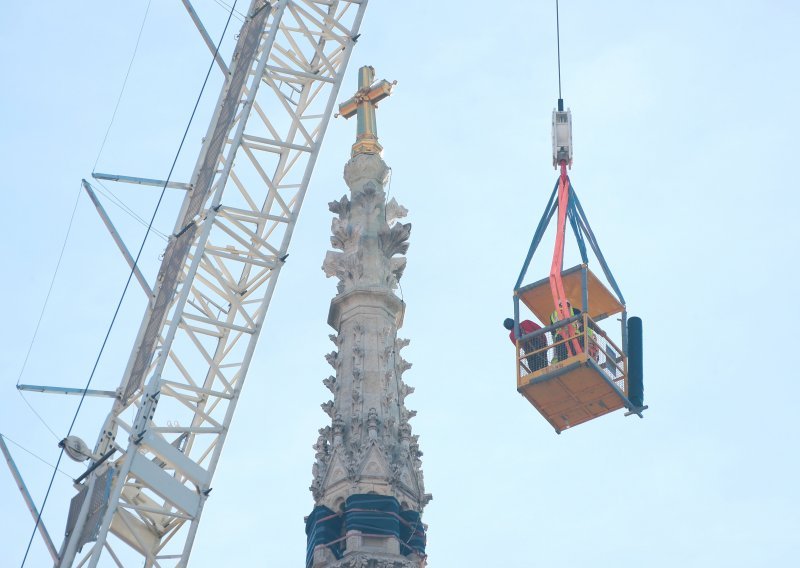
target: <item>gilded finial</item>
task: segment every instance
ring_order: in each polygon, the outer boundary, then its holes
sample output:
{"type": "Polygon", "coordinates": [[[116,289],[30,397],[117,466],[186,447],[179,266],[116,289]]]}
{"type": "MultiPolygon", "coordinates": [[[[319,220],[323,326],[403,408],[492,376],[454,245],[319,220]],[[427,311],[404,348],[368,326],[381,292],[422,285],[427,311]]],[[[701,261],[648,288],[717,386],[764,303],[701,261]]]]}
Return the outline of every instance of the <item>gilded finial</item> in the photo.
{"type": "Polygon", "coordinates": [[[339,105],[339,112],[336,116],[342,116],[347,119],[355,115],[357,116],[357,134],[356,141],[352,147],[352,156],[359,154],[382,154],[382,147],[378,142],[375,108],[377,108],[377,103],[391,95],[396,81],[391,82],[384,80],[374,83],[375,69],[371,66],[364,66],[359,69],[359,88],[355,95],[339,105]]]}

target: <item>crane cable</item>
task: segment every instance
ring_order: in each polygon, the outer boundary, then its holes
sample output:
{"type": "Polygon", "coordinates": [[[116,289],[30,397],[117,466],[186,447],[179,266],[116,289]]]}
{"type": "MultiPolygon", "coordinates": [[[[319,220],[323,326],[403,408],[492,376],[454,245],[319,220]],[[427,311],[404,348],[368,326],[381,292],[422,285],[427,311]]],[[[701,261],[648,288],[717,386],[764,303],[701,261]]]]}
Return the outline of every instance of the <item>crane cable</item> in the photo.
{"type": "MultiPolygon", "coordinates": [[[[82,189],[79,187],[75,202],[71,213],[66,232],[57,261],[55,269],[48,288],[42,308],[35,326],[33,334],[17,378],[16,386],[19,386],[26,368],[36,339],[55,283],[71,231],[76,212],[80,199],[82,189]]],[[[57,440],[59,439],[55,432],[38,412],[34,408],[21,391],[17,390],[18,393],[30,409],[57,440]]]]}
{"type": "MultiPolygon", "coordinates": [[[[560,43],[560,34],[559,11],[559,0],[556,0],[556,20],[557,42],[557,55],[558,77],[558,84],[559,100],[562,100],[561,73],[560,43]]],[[[559,108],[560,111],[564,109],[559,108]]]]}
{"type": "MultiPolygon", "coordinates": [[[[221,44],[225,36],[234,12],[238,0],[234,0],[225,25],[216,48],[201,88],[168,175],[166,179],[146,232],[143,238],[114,313],[89,377],[83,391],[77,408],[67,433],[67,437],[70,435],[78,416],[94,376],[127,292],[156,217],[184,144],[209,78],[214,67],[221,44]]],[[[64,444],[60,444],[60,452],[44,498],[38,514],[36,522],[27,546],[20,568],[24,568],[32,543],[39,525],[61,461],[64,454],[64,444]]]]}
{"type": "MultiPolygon", "coordinates": [[[[69,221],[68,226],[55,268],[44,300],[43,305],[17,378],[16,386],[18,387],[25,371],[43,319],[63,257],[70,234],[82,191],[82,186],[79,186],[76,199],[69,221]]],[[[122,99],[134,61],[136,57],[146,21],[149,13],[152,0],[149,0],[140,26],[132,55],[109,123],[92,169],[95,170],[103,151],[122,99]]],[[[50,433],[58,440],[58,436],[51,427],[35,409],[22,391],[16,390],[24,402],[50,433]]],[[[146,226],[146,223],[120,200],[111,194],[109,198],[120,202],[120,207],[146,226]]],[[[106,191],[110,192],[106,187],[106,191]]]]}
{"type": "Polygon", "coordinates": [[[150,9],[152,0],[149,0],[141,23],[132,55],[124,78],[123,83],[114,108],[109,124],[107,128],[99,150],[94,164],[91,170],[94,172],[100,159],[112,127],[124,93],[133,64],[137,54],[140,42],[150,9]]]}
{"type": "MultiPolygon", "coordinates": [[[[43,458],[14,440],[8,437],[7,435],[0,433],[0,438],[6,440],[16,446],[20,449],[41,462],[46,465],[52,469],[56,469],[54,465],[47,461],[43,458]]],[[[69,474],[59,468],[58,471],[64,475],[70,480],[74,479],[69,474]]]]}

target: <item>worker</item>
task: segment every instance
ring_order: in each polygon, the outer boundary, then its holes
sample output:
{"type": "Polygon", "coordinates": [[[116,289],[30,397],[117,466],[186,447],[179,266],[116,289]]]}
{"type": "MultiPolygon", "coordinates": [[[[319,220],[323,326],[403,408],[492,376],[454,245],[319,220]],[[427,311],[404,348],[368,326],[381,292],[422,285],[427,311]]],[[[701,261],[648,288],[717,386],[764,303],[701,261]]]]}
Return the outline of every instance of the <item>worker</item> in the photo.
{"type": "MultiPolygon", "coordinates": [[[[569,356],[567,344],[572,342],[565,341],[569,338],[566,326],[555,329],[553,333],[553,342],[555,346],[553,362],[563,361],[569,357],[575,355],[575,349],[571,344],[569,347],[569,356]]],[[[582,336],[582,322],[576,321],[571,324],[573,331],[572,335],[583,345],[582,336]]],[[[567,308],[568,318],[578,315],[582,312],[572,306],[568,300],[566,303],[567,308]]],[[[562,319],[557,309],[552,312],[550,319],[550,324],[555,324],[562,319]]]]}
{"type": "MultiPolygon", "coordinates": [[[[529,373],[545,368],[547,365],[547,340],[545,334],[540,335],[529,339],[522,342],[521,347],[524,353],[529,354],[526,358],[529,373]]],[[[538,324],[530,320],[523,320],[520,324],[520,329],[523,336],[530,334],[542,329],[538,324]]],[[[509,338],[514,345],[516,345],[517,339],[514,329],[514,320],[511,318],[506,318],[503,323],[505,329],[509,330],[509,338]]]]}
{"type": "MultiPolygon", "coordinates": [[[[570,341],[565,341],[567,337],[566,327],[557,328],[553,334],[555,347],[554,361],[564,361],[567,357],[568,348],[571,356],[575,355],[575,349],[570,341]]],[[[599,361],[599,346],[596,341],[595,324],[590,320],[588,333],[589,339],[589,354],[595,361],[599,361]]],[[[571,324],[573,327],[573,336],[578,340],[580,347],[585,349],[583,329],[583,321],[579,320],[571,324]]],[[[573,317],[582,313],[581,310],[572,307],[568,300],[567,305],[569,317],[573,317]]],[[[558,310],[554,310],[550,317],[551,324],[554,324],[561,319],[558,310]]]]}

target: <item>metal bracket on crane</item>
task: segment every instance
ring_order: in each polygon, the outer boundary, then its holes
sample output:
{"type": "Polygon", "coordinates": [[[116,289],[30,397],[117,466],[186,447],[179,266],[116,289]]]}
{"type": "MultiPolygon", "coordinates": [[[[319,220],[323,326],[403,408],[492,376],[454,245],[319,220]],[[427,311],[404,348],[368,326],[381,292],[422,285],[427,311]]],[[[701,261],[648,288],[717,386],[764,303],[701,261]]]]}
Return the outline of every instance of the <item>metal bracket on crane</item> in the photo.
{"type": "Polygon", "coordinates": [[[89,389],[53,386],[18,384],[17,389],[21,391],[28,391],[46,393],[70,395],[87,396],[113,398],[117,398],[119,392],[108,390],[89,389]]]}
{"type": "Polygon", "coordinates": [[[92,177],[99,180],[111,181],[159,187],[165,187],[190,191],[194,188],[190,183],[178,182],[131,176],[93,172],[92,177]]]}

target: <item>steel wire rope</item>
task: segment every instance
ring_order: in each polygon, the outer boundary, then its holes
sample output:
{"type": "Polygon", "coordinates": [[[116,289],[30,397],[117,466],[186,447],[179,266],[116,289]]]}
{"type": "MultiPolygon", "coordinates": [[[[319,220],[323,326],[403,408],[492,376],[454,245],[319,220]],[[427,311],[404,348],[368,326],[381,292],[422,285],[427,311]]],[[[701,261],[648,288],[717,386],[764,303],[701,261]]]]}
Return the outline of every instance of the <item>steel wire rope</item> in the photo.
{"type": "MultiPolygon", "coordinates": [[[[399,402],[400,392],[400,384],[403,378],[398,374],[397,363],[397,359],[400,355],[396,347],[399,329],[395,328],[394,341],[392,348],[394,373],[397,378],[397,396],[399,402]]],[[[409,537],[405,544],[408,548],[412,548],[409,544],[412,539],[415,535],[418,527],[422,524],[421,519],[421,510],[420,517],[415,523],[413,530],[410,531],[409,537]]],[[[391,191],[393,172],[392,168],[389,168],[389,172],[387,186],[386,199],[387,205],[391,191]]],[[[397,283],[400,294],[401,304],[404,313],[405,307],[404,296],[402,286],[398,278],[397,283]]],[[[384,208],[384,219],[387,220],[386,211],[384,208]]],[[[402,538],[397,540],[402,542],[402,538]]],[[[403,400],[403,407],[405,405],[403,400]]],[[[406,522],[409,526],[411,524],[406,522]]]]}
{"type": "MultiPolygon", "coordinates": [[[[391,352],[392,354],[392,363],[394,374],[396,378],[396,395],[399,403],[401,403],[400,398],[400,386],[401,376],[398,375],[397,360],[399,356],[399,351],[397,350],[398,330],[397,326],[395,326],[394,335],[391,352]]],[[[386,195],[386,205],[388,205],[391,192],[392,178],[393,170],[388,167],[388,175],[386,195]]],[[[399,277],[396,281],[400,294],[401,307],[404,316],[405,305],[401,282],[399,277]]],[[[384,221],[388,224],[388,219],[386,209],[384,205],[384,221]]]]}
{"type": "Polygon", "coordinates": [[[30,450],[29,450],[14,440],[8,437],[7,435],[0,433],[0,437],[10,442],[25,452],[32,456],[52,469],[56,470],[66,476],[70,479],[73,477],[62,470],[57,468],[52,464],[47,461],[30,450]]]}
{"type": "MultiPolygon", "coordinates": [[[[119,300],[84,389],[67,433],[67,437],[70,435],[81,409],[116,320],[136,269],[148,237],[180,155],[184,144],[209,78],[214,67],[219,50],[232,18],[238,0],[234,0],[225,25],[218,42],[210,64],[183,135],[168,175],[166,179],[146,232],[143,238],[119,300]]],[[[20,568],[24,568],[32,543],[39,525],[53,485],[57,471],[64,454],[64,446],[61,445],[59,456],[56,462],[55,469],[50,481],[41,506],[30,538],[20,568]]]]}
{"type": "MultiPolygon", "coordinates": [[[[402,374],[398,372],[397,360],[400,354],[397,348],[398,334],[399,329],[395,325],[391,354],[392,352],[392,363],[394,375],[396,379],[396,395],[399,403],[405,408],[405,402],[400,400],[400,388],[402,380],[402,374]]],[[[408,548],[412,548],[409,543],[414,537],[418,528],[421,523],[421,515],[410,532],[409,537],[404,543],[408,548]]],[[[386,196],[386,202],[388,206],[391,191],[392,179],[393,170],[389,168],[386,196]]],[[[398,277],[397,283],[400,293],[401,307],[404,316],[405,305],[402,286],[398,277]]],[[[384,207],[384,220],[388,223],[386,210],[384,207]]],[[[397,538],[399,542],[403,542],[401,538],[397,538]]],[[[403,521],[410,527],[410,523],[403,521]]]]}
{"type": "Polygon", "coordinates": [[[108,126],[103,139],[94,164],[91,172],[95,171],[98,163],[103,151],[113,124],[125,90],[132,67],[137,54],[140,42],[152,1],[153,0],[149,0],[140,26],[134,48],[123,82],[121,89],[119,94],[108,126]]]}
{"type": "MultiPolygon", "coordinates": [[[[104,189],[98,189],[90,183],[100,194],[106,197],[109,201],[143,226],[148,227],[148,222],[139,215],[112,192],[103,182],[95,178],[95,182],[104,189]]],[[[168,240],[167,235],[154,227],[150,229],[164,240],[168,240]]]]}
{"type": "MultiPolygon", "coordinates": [[[[75,201],[69,220],[67,229],[59,254],[55,268],[36,324],[25,356],[16,381],[18,387],[26,368],[46,310],[59,270],[69,238],[80,199],[82,189],[80,186],[75,201]]],[[[19,395],[30,409],[57,440],[59,440],[58,436],[44,419],[34,408],[21,391],[17,389],[19,395]]]]}
{"type": "MultiPolygon", "coordinates": [[[[231,9],[230,5],[222,0],[214,0],[215,3],[224,9],[231,9]]],[[[235,16],[238,21],[244,22],[246,15],[238,11],[235,11],[236,16],[235,16]]]]}
{"type": "MultiPolygon", "coordinates": [[[[152,0],[149,0],[140,26],[134,48],[114,109],[92,169],[95,172],[117,114],[138,50],[143,32],[151,6],[152,0]]],[[[146,227],[148,223],[138,215],[119,198],[107,187],[97,180],[107,193],[106,196],[113,202],[141,224],[146,227]]],[[[152,229],[164,239],[168,238],[163,233],[155,229],[152,229]]]]}
{"type": "Polygon", "coordinates": [[[41,422],[45,427],[53,436],[59,442],[59,437],[39,413],[35,409],[24,395],[21,390],[17,389],[18,393],[25,403],[34,414],[41,422]]]}
{"type": "Polygon", "coordinates": [[[559,0],[556,0],[556,4],[557,44],[558,85],[559,93],[559,100],[563,99],[562,98],[561,77],[561,69],[560,46],[560,33],[559,10],[559,0]]]}

